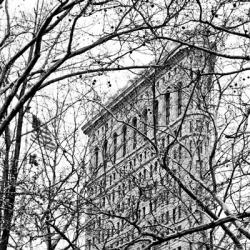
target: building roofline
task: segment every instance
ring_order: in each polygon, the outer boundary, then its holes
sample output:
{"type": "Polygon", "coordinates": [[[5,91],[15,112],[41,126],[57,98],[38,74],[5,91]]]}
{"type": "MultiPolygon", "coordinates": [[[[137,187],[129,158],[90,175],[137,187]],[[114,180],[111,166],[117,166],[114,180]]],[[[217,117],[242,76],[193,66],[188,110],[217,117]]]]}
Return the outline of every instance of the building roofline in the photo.
{"type": "Polygon", "coordinates": [[[180,59],[184,52],[188,52],[190,49],[189,47],[177,46],[166,55],[163,59],[159,61],[158,66],[149,66],[148,69],[144,70],[141,72],[141,76],[132,80],[130,85],[124,89],[124,91],[113,98],[106,106],[106,108],[104,108],[100,111],[92,118],[85,124],[83,125],[81,129],[82,129],[83,133],[87,135],[98,122],[98,121],[104,117],[109,113],[108,110],[109,110],[115,106],[123,99],[129,95],[131,93],[137,88],[141,86],[144,81],[145,83],[146,76],[148,77],[155,73],[156,74],[158,74],[157,69],[161,70],[170,68],[175,65],[176,65],[176,60],[180,59]]]}

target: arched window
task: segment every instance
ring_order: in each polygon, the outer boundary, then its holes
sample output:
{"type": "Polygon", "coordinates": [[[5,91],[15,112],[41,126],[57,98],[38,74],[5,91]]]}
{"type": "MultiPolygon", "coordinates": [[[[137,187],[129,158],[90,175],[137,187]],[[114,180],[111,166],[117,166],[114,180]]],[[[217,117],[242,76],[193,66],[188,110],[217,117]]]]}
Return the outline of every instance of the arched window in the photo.
{"type": "Polygon", "coordinates": [[[98,167],[99,161],[99,148],[97,147],[95,147],[95,153],[94,151],[95,159],[95,163],[94,161],[95,167],[98,167]]]}
{"type": "Polygon", "coordinates": [[[117,133],[114,133],[113,138],[113,142],[114,146],[113,150],[114,164],[116,162],[117,154],[117,137],[118,137],[117,133]]]}
{"type": "Polygon", "coordinates": [[[132,121],[132,126],[134,127],[133,134],[133,149],[135,149],[137,144],[137,119],[135,116],[132,121]]]}
{"type": "Polygon", "coordinates": [[[122,130],[123,138],[123,156],[125,156],[127,152],[126,153],[127,149],[127,127],[125,126],[124,125],[122,130]]]}
{"type": "Polygon", "coordinates": [[[177,111],[178,115],[180,115],[182,111],[182,84],[183,83],[179,82],[177,88],[177,111]]]}

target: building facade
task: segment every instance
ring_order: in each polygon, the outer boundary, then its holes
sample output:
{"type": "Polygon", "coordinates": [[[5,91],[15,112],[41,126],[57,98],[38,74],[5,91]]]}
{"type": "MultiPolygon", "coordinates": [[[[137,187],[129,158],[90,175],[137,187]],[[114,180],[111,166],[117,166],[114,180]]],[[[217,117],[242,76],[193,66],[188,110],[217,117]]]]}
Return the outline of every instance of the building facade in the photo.
{"type": "MultiPolygon", "coordinates": [[[[86,249],[163,249],[180,250],[207,249],[208,243],[208,236],[206,232],[191,234],[171,240],[170,236],[201,224],[207,218],[192,196],[186,192],[185,187],[192,191],[194,196],[204,200],[198,185],[209,182],[208,166],[209,134],[210,125],[207,113],[210,108],[211,79],[207,77],[201,77],[201,72],[209,71],[212,59],[203,53],[187,48],[176,50],[158,62],[160,67],[142,72],[137,79],[119,95],[112,100],[102,111],[95,116],[82,128],[84,133],[89,136],[89,145],[90,159],[87,172],[88,186],[88,213],[86,235],[86,249]]],[[[210,201],[201,200],[205,203],[210,201]]]]}

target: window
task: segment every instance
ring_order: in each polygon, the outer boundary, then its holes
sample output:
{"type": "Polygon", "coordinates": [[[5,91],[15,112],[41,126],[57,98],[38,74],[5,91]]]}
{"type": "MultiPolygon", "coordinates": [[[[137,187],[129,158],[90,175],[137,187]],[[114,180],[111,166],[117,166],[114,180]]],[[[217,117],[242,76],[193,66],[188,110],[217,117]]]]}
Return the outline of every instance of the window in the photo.
{"type": "Polygon", "coordinates": [[[178,152],[179,156],[179,160],[183,159],[182,158],[182,147],[179,143],[178,152]]]}
{"type": "Polygon", "coordinates": [[[153,211],[153,209],[151,200],[150,199],[149,208],[151,214],[153,211]]]}
{"type": "Polygon", "coordinates": [[[182,191],[181,186],[179,186],[178,190],[178,194],[180,198],[182,195],[182,191]]]}
{"type": "Polygon", "coordinates": [[[95,161],[94,164],[95,162],[95,167],[98,167],[99,161],[99,148],[97,147],[95,147],[95,152],[94,153],[95,157],[95,161]]]}
{"type": "Polygon", "coordinates": [[[103,161],[105,162],[107,159],[107,150],[108,144],[107,140],[105,140],[103,146],[103,161]]]}
{"type": "Polygon", "coordinates": [[[157,172],[158,166],[158,162],[155,162],[155,166],[154,171],[157,172]]]}
{"type": "Polygon", "coordinates": [[[139,157],[139,161],[142,162],[142,154],[140,154],[139,157]]]}
{"type": "Polygon", "coordinates": [[[37,157],[37,155],[35,154],[31,154],[29,157],[29,164],[33,164],[34,166],[38,166],[37,157]]]}
{"type": "Polygon", "coordinates": [[[164,150],[165,146],[165,138],[162,138],[162,147],[164,150]]]}
{"type": "Polygon", "coordinates": [[[203,161],[201,160],[196,160],[196,170],[198,174],[199,172],[199,176],[202,180],[203,176],[203,171],[204,173],[203,166],[203,161]]]}
{"type": "Polygon", "coordinates": [[[193,148],[193,143],[191,139],[189,142],[189,149],[192,154],[193,148]]]}
{"type": "Polygon", "coordinates": [[[191,120],[190,122],[190,133],[194,132],[193,131],[193,125],[191,120]]]}
{"type": "Polygon", "coordinates": [[[206,121],[206,125],[207,133],[209,133],[209,123],[210,122],[206,121]]]}
{"type": "Polygon", "coordinates": [[[120,224],[121,223],[117,222],[117,232],[119,235],[120,231],[120,224]]]}
{"type": "Polygon", "coordinates": [[[123,156],[125,156],[127,152],[126,153],[127,149],[127,127],[125,126],[124,125],[122,130],[123,138],[123,156]]]}
{"type": "Polygon", "coordinates": [[[177,157],[177,152],[175,148],[173,151],[173,159],[175,159],[176,161],[177,157]]]}
{"type": "Polygon", "coordinates": [[[130,160],[129,165],[131,171],[132,169],[132,162],[130,160]]]}
{"type": "Polygon", "coordinates": [[[200,120],[196,120],[196,132],[201,132],[202,130],[202,121],[200,120]]]}
{"type": "Polygon", "coordinates": [[[166,125],[168,125],[170,120],[170,92],[167,92],[165,95],[165,100],[166,110],[165,108],[166,114],[166,125]]]}
{"type": "Polygon", "coordinates": [[[126,186],[125,188],[125,183],[123,183],[122,188],[123,186],[122,191],[122,195],[125,196],[126,186]]]}
{"type": "Polygon", "coordinates": [[[148,127],[147,129],[148,117],[148,112],[146,108],[143,112],[143,132],[147,137],[147,133],[148,127]]]}
{"type": "Polygon", "coordinates": [[[161,214],[161,223],[164,223],[164,214],[161,214]]]}
{"type": "Polygon", "coordinates": [[[135,116],[132,121],[132,126],[134,127],[133,134],[133,149],[135,149],[137,144],[137,119],[135,116]]]}
{"type": "Polygon", "coordinates": [[[181,206],[179,204],[178,209],[178,219],[181,219],[181,213],[182,215],[181,211],[182,212],[181,210],[181,206]]]}
{"type": "Polygon", "coordinates": [[[158,182],[156,180],[154,183],[155,193],[157,190],[158,186],[158,182]]]}
{"type": "Polygon", "coordinates": [[[192,250],[193,249],[192,245],[194,244],[191,242],[189,242],[189,250],[192,250]]]}
{"type": "Polygon", "coordinates": [[[173,221],[175,224],[176,218],[176,208],[174,208],[173,211],[173,221]]]}
{"type": "Polygon", "coordinates": [[[203,152],[203,147],[202,142],[203,141],[199,140],[197,142],[197,147],[198,155],[201,155],[203,152]]]}
{"type": "Polygon", "coordinates": [[[128,187],[130,191],[132,187],[131,183],[131,180],[128,181],[128,187]]]}
{"type": "Polygon", "coordinates": [[[178,130],[176,128],[174,131],[174,136],[177,137],[178,130]]]}
{"type": "Polygon", "coordinates": [[[154,116],[155,126],[158,126],[159,120],[159,102],[160,101],[156,100],[154,102],[154,116]]]}
{"type": "Polygon", "coordinates": [[[89,242],[87,244],[88,246],[88,250],[91,250],[91,240],[86,241],[89,242]]]}
{"type": "Polygon", "coordinates": [[[169,211],[167,211],[166,214],[166,224],[170,223],[169,222],[169,211]]]}
{"type": "Polygon", "coordinates": [[[179,82],[177,88],[177,111],[178,115],[180,115],[182,110],[182,84],[183,83],[179,82]]]}
{"type": "Polygon", "coordinates": [[[108,129],[108,123],[106,123],[105,126],[105,133],[107,133],[108,129]]]}
{"type": "MultiPolygon", "coordinates": [[[[121,194],[121,186],[118,186],[118,198],[120,198],[121,194]]],[[[119,204],[118,203],[118,205],[119,205],[119,204]]]]}
{"type": "Polygon", "coordinates": [[[117,136],[118,138],[117,133],[114,133],[113,137],[114,149],[113,155],[114,159],[114,164],[116,162],[117,154],[117,136]]]}
{"type": "Polygon", "coordinates": [[[157,199],[155,199],[154,202],[154,211],[157,211],[157,199]]]}
{"type": "Polygon", "coordinates": [[[139,176],[139,181],[143,180],[142,179],[142,173],[140,171],[139,176]]]}

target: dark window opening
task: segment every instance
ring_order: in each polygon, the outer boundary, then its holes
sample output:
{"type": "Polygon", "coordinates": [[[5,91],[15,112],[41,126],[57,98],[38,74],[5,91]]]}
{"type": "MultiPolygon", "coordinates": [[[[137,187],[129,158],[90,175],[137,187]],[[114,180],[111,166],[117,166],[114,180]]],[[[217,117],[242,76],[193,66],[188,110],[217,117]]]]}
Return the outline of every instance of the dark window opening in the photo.
{"type": "Polygon", "coordinates": [[[146,108],[143,113],[143,131],[144,135],[146,135],[147,137],[148,124],[147,125],[148,121],[148,112],[146,108]]]}
{"type": "Polygon", "coordinates": [[[95,149],[95,167],[98,167],[99,161],[99,149],[97,146],[95,149]]]}
{"type": "Polygon", "coordinates": [[[168,125],[170,120],[170,92],[167,92],[165,95],[165,100],[166,110],[165,108],[166,112],[166,125],[168,125]]]}
{"type": "Polygon", "coordinates": [[[103,161],[105,162],[107,159],[107,152],[108,142],[109,141],[105,140],[103,146],[103,161]]]}
{"type": "Polygon", "coordinates": [[[114,164],[116,162],[117,154],[117,136],[118,138],[117,133],[114,133],[113,139],[114,147],[113,158],[114,156],[114,164]]]}
{"type": "Polygon", "coordinates": [[[137,144],[137,119],[138,118],[134,117],[132,123],[133,128],[134,126],[133,135],[133,149],[135,149],[137,144]]]}
{"type": "Polygon", "coordinates": [[[183,83],[179,82],[177,88],[177,111],[178,115],[180,115],[182,111],[182,84],[183,83]]]}
{"type": "Polygon", "coordinates": [[[127,152],[127,128],[125,125],[123,128],[122,134],[123,132],[123,156],[125,156],[127,152]]]}
{"type": "Polygon", "coordinates": [[[159,120],[159,102],[160,101],[156,100],[154,102],[154,114],[155,126],[158,126],[159,120]]]}
{"type": "Polygon", "coordinates": [[[37,157],[37,155],[35,154],[31,154],[29,157],[29,164],[31,164],[35,166],[38,166],[37,157]]]}

